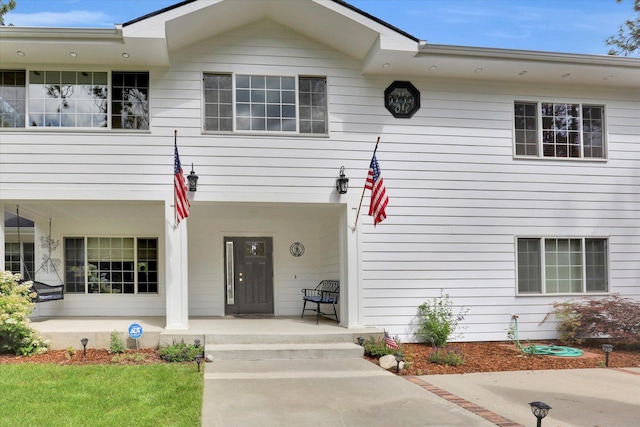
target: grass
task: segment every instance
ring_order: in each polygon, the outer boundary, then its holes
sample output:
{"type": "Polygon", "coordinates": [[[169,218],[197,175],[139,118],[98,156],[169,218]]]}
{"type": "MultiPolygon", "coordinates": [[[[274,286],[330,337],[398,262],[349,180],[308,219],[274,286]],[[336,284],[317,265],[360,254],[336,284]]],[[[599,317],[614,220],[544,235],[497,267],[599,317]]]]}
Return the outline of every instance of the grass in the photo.
{"type": "Polygon", "coordinates": [[[78,426],[200,426],[203,385],[203,377],[194,364],[116,365],[63,366],[47,364],[14,364],[0,365],[0,426],[63,426],[67,427],[78,426]]]}

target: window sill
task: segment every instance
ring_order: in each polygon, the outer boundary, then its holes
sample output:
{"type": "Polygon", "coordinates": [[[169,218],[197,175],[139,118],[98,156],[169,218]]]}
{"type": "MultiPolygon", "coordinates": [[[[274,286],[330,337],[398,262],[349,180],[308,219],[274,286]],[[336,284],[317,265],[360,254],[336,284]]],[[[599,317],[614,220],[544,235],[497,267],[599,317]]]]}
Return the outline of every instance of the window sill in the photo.
{"type": "Polygon", "coordinates": [[[515,160],[524,160],[547,161],[558,161],[581,162],[594,162],[599,163],[608,162],[608,158],[579,158],[557,157],[551,157],[529,156],[516,155],[512,157],[515,160]]]}
{"type": "Polygon", "coordinates": [[[109,134],[117,133],[126,134],[151,134],[151,130],[135,130],[119,129],[97,128],[65,128],[55,127],[57,128],[49,127],[31,127],[27,128],[0,128],[0,132],[15,133],[23,133],[27,132],[40,133],[81,133],[100,134],[98,133],[109,134]]]}
{"type": "Polygon", "coordinates": [[[515,297],[523,297],[527,298],[532,297],[574,297],[572,298],[579,297],[606,296],[613,294],[610,291],[600,291],[596,292],[571,293],[517,293],[515,297]]]}
{"type": "Polygon", "coordinates": [[[238,132],[228,131],[203,131],[202,135],[215,136],[219,135],[222,136],[255,137],[263,137],[302,138],[329,138],[329,133],[318,134],[310,133],[282,132],[258,132],[242,131],[238,132]]]}

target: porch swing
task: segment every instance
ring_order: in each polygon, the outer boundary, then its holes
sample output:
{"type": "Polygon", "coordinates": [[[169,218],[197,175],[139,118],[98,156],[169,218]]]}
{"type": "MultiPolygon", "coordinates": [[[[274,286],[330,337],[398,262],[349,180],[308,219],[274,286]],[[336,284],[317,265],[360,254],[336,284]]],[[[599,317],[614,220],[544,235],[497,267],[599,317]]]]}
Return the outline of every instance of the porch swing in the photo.
{"type": "Polygon", "coordinates": [[[28,277],[27,281],[23,274],[20,284],[31,280],[32,284],[29,292],[37,294],[31,301],[37,303],[64,299],[63,285],[51,285],[38,281],[34,280],[36,274],[48,264],[50,265],[61,283],[64,283],[59,274],[54,262],[52,261],[51,256],[52,249],[51,242],[51,219],[49,219],[49,241],[47,258],[34,273],[34,278],[31,277],[31,274],[26,267],[22,254],[22,249],[20,231],[20,221],[19,208],[16,207],[18,242],[20,250],[20,261],[23,271],[25,271],[28,277]]]}

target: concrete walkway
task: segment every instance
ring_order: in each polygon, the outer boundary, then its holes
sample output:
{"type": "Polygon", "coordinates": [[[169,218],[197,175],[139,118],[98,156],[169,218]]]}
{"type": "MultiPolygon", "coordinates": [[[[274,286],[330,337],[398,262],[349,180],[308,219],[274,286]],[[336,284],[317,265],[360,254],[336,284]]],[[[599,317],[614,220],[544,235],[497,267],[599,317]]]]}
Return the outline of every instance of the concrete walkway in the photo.
{"type": "Polygon", "coordinates": [[[440,426],[498,426],[507,427],[535,425],[536,420],[529,407],[529,402],[539,400],[553,407],[543,425],[555,427],[638,427],[640,418],[640,368],[533,371],[404,377],[394,375],[363,359],[321,359],[317,360],[220,361],[206,363],[202,425],[206,427],[255,426],[440,426]]]}

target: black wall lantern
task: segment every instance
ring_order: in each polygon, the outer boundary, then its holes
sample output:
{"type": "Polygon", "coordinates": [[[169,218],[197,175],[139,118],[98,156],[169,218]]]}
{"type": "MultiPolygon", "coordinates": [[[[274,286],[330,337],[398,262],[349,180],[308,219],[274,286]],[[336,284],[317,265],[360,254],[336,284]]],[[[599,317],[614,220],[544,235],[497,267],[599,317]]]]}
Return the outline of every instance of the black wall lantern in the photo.
{"type": "Polygon", "coordinates": [[[420,108],[420,92],[408,81],[395,81],[384,91],[384,97],[385,107],[395,118],[411,118],[420,108]]]}
{"type": "Polygon", "coordinates": [[[344,171],[344,167],[343,165],[340,169],[340,175],[338,179],[336,181],[336,190],[337,190],[339,194],[346,194],[348,189],[348,185],[349,179],[345,177],[344,171]]]}
{"type": "Polygon", "coordinates": [[[196,192],[197,190],[197,182],[199,177],[196,175],[193,169],[193,163],[190,174],[187,176],[188,184],[188,190],[191,192],[196,192]]]}

